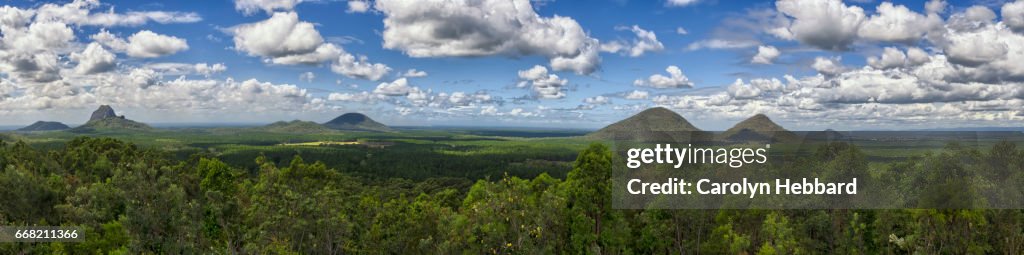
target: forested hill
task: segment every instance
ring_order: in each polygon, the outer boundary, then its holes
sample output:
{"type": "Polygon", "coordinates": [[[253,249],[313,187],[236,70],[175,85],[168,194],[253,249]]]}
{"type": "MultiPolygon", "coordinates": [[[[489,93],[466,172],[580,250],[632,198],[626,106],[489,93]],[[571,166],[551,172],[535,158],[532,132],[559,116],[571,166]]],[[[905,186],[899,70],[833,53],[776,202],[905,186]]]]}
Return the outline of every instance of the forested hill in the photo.
{"type": "MultiPolygon", "coordinates": [[[[256,164],[253,173],[202,153],[179,161],[161,149],[147,149],[109,138],[77,138],[51,151],[37,149],[22,142],[0,142],[0,226],[82,226],[84,241],[75,243],[0,243],[0,254],[504,254],[835,254],[1020,254],[1024,249],[1024,210],[614,210],[611,205],[611,153],[605,145],[593,144],[580,153],[563,180],[544,173],[530,179],[498,174],[492,181],[478,180],[471,185],[457,178],[429,178],[419,182],[402,179],[373,180],[353,176],[297,156],[280,165],[261,155],[250,160],[256,164]]],[[[944,176],[924,169],[945,169],[984,180],[987,172],[1010,171],[1009,179],[1024,180],[1024,153],[1012,143],[999,143],[985,151],[950,145],[940,152],[886,165],[881,178],[896,181],[922,180],[935,181],[944,176]]],[[[786,166],[795,169],[840,169],[863,172],[869,166],[856,146],[835,142],[818,149],[813,158],[786,166]]]]}

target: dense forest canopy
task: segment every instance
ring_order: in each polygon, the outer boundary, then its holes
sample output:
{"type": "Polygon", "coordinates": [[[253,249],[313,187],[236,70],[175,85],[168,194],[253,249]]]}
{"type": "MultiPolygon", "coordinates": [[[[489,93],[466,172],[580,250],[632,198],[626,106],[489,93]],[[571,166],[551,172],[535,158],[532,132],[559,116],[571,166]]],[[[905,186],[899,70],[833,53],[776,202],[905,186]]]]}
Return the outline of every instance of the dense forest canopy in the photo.
{"type": "MultiPolygon", "coordinates": [[[[328,158],[305,158],[300,155],[277,161],[265,155],[256,155],[243,164],[200,153],[184,158],[158,148],[141,147],[115,139],[79,137],[57,148],[36,148],[23,142],[0,142],[0,226],[79,226],[85,230],[82,243],[0,243],[0,253],[107,254],[185,253],[190,254],[530,254],[666,254],[671,253],[752,254],[847,254],[962,253],[1021,254],[1024,250],[1024,210],[649,210],[613,210],[610,199],[612,154],[607,146],[595,142],[579,153],[574,162],[559,173],[502,172],[427,176],[446,170],[414,171],[402,179],[402,168],[393,169],[395,178],[370,178],[353,169],[332,169],[322,162],[328,158]]],[[[1005,141],[983,151],[952,144],[940,151],[884,165],[879,174],[894,180],[980,176],[998,173],[1024,184],[1024,151],[1005,141]]],[[[816,167],[867,167],[862,150],[844,142],[819,147],[813,159],[793,164],[822,164],[816,167]]],[[[417,161],[416,156],[391,157],[391,161],[417,161]]]]}

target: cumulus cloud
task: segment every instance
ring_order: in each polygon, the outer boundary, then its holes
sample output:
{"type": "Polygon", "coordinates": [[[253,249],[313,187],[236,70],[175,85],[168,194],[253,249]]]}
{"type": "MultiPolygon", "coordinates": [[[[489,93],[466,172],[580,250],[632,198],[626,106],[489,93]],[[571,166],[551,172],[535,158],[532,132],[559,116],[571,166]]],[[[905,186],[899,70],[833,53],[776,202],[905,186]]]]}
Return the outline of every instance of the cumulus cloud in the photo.
{"type": "Polygon", "coordinates": [[[1024,1],[1017,1],[1004,4],[1001,9],[1001,12],[1004,24],[1019,33],[1024,33],[1024,1]]]}
{"type": "Polygon", "coordinates": [[[102,30],[90,38],[95,42],[119,53],[124,53],[129,56],[139,58],[154,58],[174,54],[189,49],[187,40],[172,36],[158,34],[149,30],[143,30],[129,36],[127,40],[121,38],[113,34],[106,30],[102,30]]]}
{"type": "Polygon", "coordinates": [[[233,29],[235,48],[252,56],[264,57],[267,62],[275,64],[290,65],[318,65],[329,61],[331,70],[347,77],[377,81],[391,71],[390,67],[381,63],[371,63],[366,56],[357,56],[347,52],[339,46],[333,43],[326,43],[321,35],[311,23],[299,20],[298,15],[294,12],[277,12],[266,20],[237,26],[233,29]]]}
{"type": "Polygon", "coordinates": [[[845,69],[840,60],[840,58],[834,58],[816,57],[811,67],[818,72],[825,75],[836,75],[842,73],[845,69]]]}
{"type": "Polygon", "coordinates": [[[210,63],[197,63],[193,64],[187,63],[177,63],[165,62],[163,63],[154,63],[145,65],[144,68],[153,70],[165,75],[171,76],[190,75],[199,75],[207,78],[215,74],[221,73],[227,70],[227,66],[222,63],[208,64],[210,63]]]}
{"type": "Polygon", "coordinates": [[[428,75],[427,72],[421,70],[413,69],[409,69],[404,73],[401,75],[404,77],[408,77],[412,78],[419,77],[425,77],[428,75]]]}
{"type": "Polygon", "coordinates": [[[351,78],[356,78],[374,81],[380,80],[385,75],[391,71],[391,68],[386,65],[379,63],[370,63],[365,55],[357,57],[351,54],[343,53],[338,60],[331,65],[331,70],[336,73],[344,75],[351,78]]]}
{"type": "Polygon", "coordinates": [[[214,74],[220,73],[226,71],[228,67],[222,63],[216,63],[211,65],[206,63],[198,63],[192,66],[195,72],[201,75],[208,77],[214,74]]]}
{"type": "Polygon", "coordinates": [[[660,74],[656,74],[652,75],[645,80],[643,79],[638,79],[634,81],[634,86],[645,86],[662,89],[675,88],[689,88],[693,87],[693,83],[684,75],[681,69],[674,65],[670,65],[665,69],[669,76],[665,76],[660,74]]]}
{"type": "Polygon", "coordinates": [[[925,9],[927,14],[938,14],[944,12],[948,5],[946,1],[944,0],[929,0],[925,5],[925,9]]]}
{"type": "Polygon", "coordinates": [[[389,82],[380,83],[374,90],[373,93],[376,94],[388,96],[407,96],[412,88],[408,83],[407,78],[399,78],[399,79],[389,82]]]}
{"type": "Polygon", "coordinates": [[[548,73],[548,69],[543,66],[537,65],[529,69],[519,71],[518,76],[521,80],[518,86],[523,87],[530,86],[537,97],[543,99],[559,99],[565,97],[565,90],[563,87],[568,83],[568,79],[562,79],[557,75],[548,73]]]}
{"type": "Polygon", "coordinates": [[[247,15],[255,14],[260,11],[263,11],[267,13],[272,13],[275,11],[292,11],[296,5],[302,2],[302,0],[235,0],[235,9],[247,15]]]}
{"type": "Polygon", "coordinates": [[[589,97],[584,99],[583,102],[587,104],[594,105],[605,105],[610,104],[612,103],[611,98],[603,96],[596,96],[594,97],[589,97]]]}
{"type": "MultiPolygon", "coordinates": [[[[1024,106],[1023,69],[1010,63],[1024,57],[1014,53],[1022,43],[1018,43],[1024,36],[1010,32],[1008,27],[992,24],[980,26],[978,32],[996,33],[992,39],[1006,44],[1009,49],[1001,58],[975,66],[958,64],[940,50],[930,53],[916,47],[909,47],[904,50],[894,47],[885,48],[880,56],[869,57],[865,68],[849,68],[841,66],[839,58],[818,57],[813,66],[820,74],[798,78],[787,75],[782,79],[755,79],[747,83],[740,79],[716,93],[696,95],[662,95],[652,98],[651,102],[657,105],[689,110],[698,117],[714,117],[731,116],[742,118],[754,113],[766,113],[791,119],[817,120],[828,119],[847,126],[862,124],[876,128],[882,125],[894,125],[905,128],[910,124],[928,125],[937,121],[970,125],[972,120],[1021,120],[1019,107],[1024,106]]],[[[954,33],[974,33],[971,31],[954,31],[954,33]]]]}
{"type": "Polygon", "coordinates": [[[17,80],[26,82],[37,83],[45,83],[55,81],[61,79],[60,71],[60,67],[57,62],[58,56],[51,52],[40,52],[33,55],[16,54],[5,56],[3,63],[0,63],[0,68],[4,73],[8,73],[17,80]]]}
{"type": "Polygon", "coordinates": [[[690,33],[684,28],[682,27],[677,27],[675,31],[676,31],[677,34],[682,35],[686,35],[690,33]]]}
{"type": "Polygon", "coordinates": [[[791,23],[783,29],[795,39],[805,44],[828,50],[846,50],[857,38],[858,29],[865,18],[864,10],[857,6],[848,6],[840,0],[781,0],[776,2],[776,9],[792,19],[791,23]]]}
{"type": "Polygon", "coordinates": [[[328,43],[324,43],[319,46],[313,51],[305,53],[278,56],[268,59],[270,63],[282,65],[317,65],[328,61],[335,60],[340,56],[347,54],[343,49],[334,44],[328,43]]]}
{"type": "Polygon", "coordinates": [[[636,38],[630,43],[619,41],[613,41],[606,43],[602,43],[600,46],[601,51],[615,53],[620,52],[631,57],[637,57],[642,56],[645,52],[660,51],[664,49],[663,45],[657,38],[656,34],[651,31],[645,30],[636,25],[629,27],[617,27],[616,30],[630,30],[635,34],[636,38]]]}
{"type": "Polygon", "coordinates": [[[757,64],[772,64],[774,60],[782,54],[778,49],[773,46],[758,46],[758,51],[756,55],[751,58],[750,63],[757,64]]]}
{"type": "Polygon", "coordinates": [[[871,56],[867,59],[868,65],[877,69],[887,69],[917,66],[929,61],[930,55],[919,48],[913,47],[909,48],[906,53],[894,47],[885,47],[882,54],[880,57],[871,56]]]}
{"type": "Polygon", "coordinates": [[[330,93],[328,96],[328,100],[335,101],[351,102],[364,103],[371,103],[378,99],[377,95],[366,91],[354,93],[330,93]]]}
{"type": "Polygon", "coordinates": [[[8,6],[0,7],[0,70],[5,74],[0,83],[0,106],[7,113],[30,113],[52,109],[64,110],[99,104],[113,104],[119,107],[163,110],[184,113],[209,110],[246,112],[319,109],[323,100],[314,98],[304,90],[293,85],[268,83],[255,80],[237,82],[233,80],[189,79],[188,75],[196,74],[206,77],[227,70],[223,64],[145,63],[141,66],[119,65],[116,52],[132,57],[145,58],[164,56],[189,49],[184,39],[143,30],[139,31],[124,39],[102,28],[90,37],[93,42],[78,42],[72,26],[138,26],[149,22],[164,23],[183,23],[200,21],[199,16],[192,13],[164,12],[136,12],[118,13],[113,11],[91,12],[101,4],[97,1],[80,0],[64,4],[43,4],[33,9],[22,9],[8,6]],[[164,80],[169,76],[178,76],[177,80],[164,80]]]}
{"type": "Polygon", "coordinates": [[[82,52],[77,52],[70,55],[71,60],[78,62],[75,71],[79,74],[83,74],[87,75],[105,72],[112,70],[116,65],[116,56],[112,53],[104,49],[99,43],[93,42],[88,45],[82,52]]]}
{"type": "Polygon", "coordinates": [[[976,66],[991,62],[1003,58],[1009,51],[1009,46],[1001,37],[1006,34],[1006,31],[1001,31],[997,28],[990,26],[980,30],[957,33],[951,33],[945,38],[948,42],[942,48],[952,62],[963,65],[972,66],[976,66]]]}
{"type": "MultiPolygon", "coordinates": [[[[17,82],[21,81],[25,82],[42,83],[54,81],[61,78],[60,72],[59,55],[71,51],[71,45],[75,38],[73,31],[65,23],[49,22],[34,22],[30,24],[20,24],[14,27],[0,27],[0,66],[0,71],[7,74],[17,82]]],[[[16,10],[11,20],[4,20],[3,23],[19,23],[22,15],[18,14],[16,10]]]]}
{"type": "Polygon", "coordinates": [[[128,46],[128,42],[124,40],[104,29],[99,32],[95,34],[90,37],[92,40],[105,46],[115,51],[119,52],[123,52],[127,50],[128,46]]]}
{"type": "Polygon", "coordinates": [[[101,3],[97,0],[76,0],[62,5],[51,3],[43,4],[34,10],[36,22],[58,22],[77,25],[110,27],[117,26],[138,26],[143,25],[151,21],[163,24],[178,23],[191,23],[198,22],[202,20],[201,16],[193,12],[170,12],[158,11],[115,13],[112,9],[106,12],[98,12],[94,13],[91,11],[101,6],[101,3]]]}
{"type": "Polygon", "coordinates": [[[66,48],[75,38],[73,31],[66,24],[58,22],[35,22],[26,27],[8,28],[3,29],[3,41],[6,51],[18,53],[27,53],[66,48]]]}
{"type": "Polygon", "coordinates": [[[627,93],[622,97],[629,100],[641,100],[648,99],[649,95],[649,91],[636,90],[634,90],[627,93]]]}
{"type": "Polygon", "coordinates": [[[347,2],[348,8],[346,12],[351,13],[364,13],[368,11],[369,11],[370,7],[369,3],[367,1],[359,0],[351,0],[347,2]]]}
{"type": "Polygon", "coordinates": [[[236,26],[233,30],[235,48],[254,56],[268,57],[273,58],[291,55],[299,55],[314,52],[325,42],[312,23],[300,21],[297,14],[293,12],[277,12],[266,20],[236,26]]]}
{"type": "Polygon", "coordinates": [[[154,80],[154,71],[145,69],[135,69],[127,73],[115,73],[105,78],[88,80],[93,87],[87,89],[62,80],[24,90],[22,94],[16,97],[0,100],[0,107],[6,110],[23,112],[56,109],[74,109],[102,104],[109,104],[124,108],[137,108],[184,113],[215,111],[221,115],[226,112],[235,112],[256,113],[272,111],[291,111],[314,110],[320,107],[306,90],[289,84],[274,84],[251,79],[240,82],[231,79],[221,80],[180,78],[168,81],[154,80]]]}
{"type": "Polygon", "coordinates": [[[895,5],[889,2],[883,2],[876,8],[877,14],[864,21],[861,25],[858,31],[858,35],[866,39],[879,41],[909,43],[913,43],[919,40],[927,33],[936,29],[941,28],[943,21],[939,16],[934,14],[926,16],[912,11],[903,5],[895,5]]]}
{"type": "Polygon", "coordinates": [[[384,14],[383,46],[387,49],[400,50],[411,57],[466,57],[500,55],[511,56],[540,55],[548,58],[553,69],[557,71],[571,71],[581,74],[590,74],[598,68],[600,61],[598,54],[599,42],[593,38],[572,18],[560,16],[542,17],[535,12],[529,0],[516,0],[512,1],[498,0],[471,1],[437,0],[412,2],[400,0],[381,0],[375,2],[375,8],[384,14]]]}
{"type": "Polygon", "coordinates": [[[152,58],[164,56],[187,50],[189,47],[186,40],[172,36],[158,34],[148,30],[143,30],[134,34],[128,38],[128,45],[125,52],[129,56],[139,58],[152,58]]]}

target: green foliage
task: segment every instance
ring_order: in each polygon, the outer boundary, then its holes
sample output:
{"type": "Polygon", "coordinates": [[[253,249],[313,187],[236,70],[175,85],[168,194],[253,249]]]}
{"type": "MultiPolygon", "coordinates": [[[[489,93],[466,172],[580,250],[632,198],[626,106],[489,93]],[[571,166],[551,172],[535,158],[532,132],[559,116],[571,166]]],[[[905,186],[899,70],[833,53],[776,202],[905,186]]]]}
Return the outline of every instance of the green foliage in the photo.
{"type": "MultiPolygon", "coordinates": [[[[76,138],[58,145],[0,142],[0,226],[60,225],[81,227],[87,235],[78,243],[0,243],[0,254],[498,254],[1019,254],[1024,251],[1024,210],[616,210],[610,203],[612,154],[605,145],[592,144],[581,151],[570,165],[562,147],[518,141],[450,141],[446,144],[410,139],[385,149],[340,147],[270,150],[257,146],[253,151],[224,153],[215,148],[183,157],[175,152],[106,138],[76,138]]],[[[952,144],[939,152],[881,164],[867,164],[872,152],[846,143],[831,143],[812,151],[813,160],[788,162],[764,170],[777,172],[825,169],[823,178],[861,178],[894,183],[906,188],[891,193],[923,195],[911,204],[935,206],[963,206],[960,201],[994,204],[1019,199],[1024,181],[1024,153],[1014,143],[996,143],[982,150],[952,144]],[[989,193],[993,186],[1014,190],[1001,197],[989,193]],[[918,190],[922,182],[937,183],[934,188],[918,190]]]]}

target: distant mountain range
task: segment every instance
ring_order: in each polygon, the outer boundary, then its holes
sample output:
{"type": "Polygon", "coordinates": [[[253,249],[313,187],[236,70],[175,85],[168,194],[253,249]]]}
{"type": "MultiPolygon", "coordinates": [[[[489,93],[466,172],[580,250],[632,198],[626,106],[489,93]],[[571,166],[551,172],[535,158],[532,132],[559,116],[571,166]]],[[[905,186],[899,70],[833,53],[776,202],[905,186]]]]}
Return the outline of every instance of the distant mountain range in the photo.
{"type": "Polygon", "coordinates": [[[261,127],[262,130],[274,132],[297,133],[309,133],[334,132],[339,130],[348,131],[390,132],[393,130],[385,125],[375,121],[364,114],[358,113],[345,113],[325,123],[321,124],[309,121],[294,120],[289,122],[281,121],[277,122],[261,127]]]}
{"type": "MultiPolygon", "coordinates": [[[[372,119],[362,113],[345,113],[323,124],[307,121],[296,120],[275,122],[268,125],[254,128],[265,131],[287,133],[311,133],[334,132],[339,130],[352,131],[391,132],[391,128],[372,119]]],[[[17,129],[16,131],[30,132],[35,131],[48,131],[65,130],[82,133],[100,131],[139,131],[152,130],[153,128],[147,124],[131,120],[122,115],[118,115],[110,105],[100,105],[90,116],[88,122],[72,129],[60,122],[44,121],[39,121],[28,126],[17,129]]]]}
{"type": "MultiPolygon", "coordinates": [[[[759,140],[789,141],[800,139],[802,134],[831,139],[844,138],[844,134],[830,129],[823,132],[792,132],[777,124],[764,114],[758,114],[740,122],[723,132],[703,131],[675,112],[663,107],[653,107],[585,135],[584,138],[602,140],[641,140],[645,141],[668,140],[727,140],[732,141],[759,140]]],[[[253,128],[271,132],[292,133],[306,133],[333,132],[337,130],[350,131],[393,132],[392,128],[380,123],[361,113],[346,113],[322,124],[316,122],[296,120],[290,121],[281,121],[253,128]]],[[[73,132],[109,131],[114,130],[150,130],[155,129],[147,124],[131,120],[122,115],[118,116],[110,105],[102,105],[90,115],[89,121],[80,126],[72,128],[60,122],[52,121],[38,121],[28,126],[15,129],[20,132],[51,131],[67,130],[73,132]]],[[[1007,131],[1024,132],[1024,127],[964,127],[902,130],[903,131],[961,131],[974,132],[1007,131]]],[[[543,128],[510,128],[502,127],[498,129],[518,130],[523,129],[550,130],[543,128]]],[[[479,127],[459,127],[455,129],[487,129],[479,127]]],[[[210,123],[203,126],[218,127],[217,123],[210,123]]],[[[441,126],[441,130],[456,128],[441,126]]],[[[17,127],[6,127],[10,130],[17,127]]]]}

